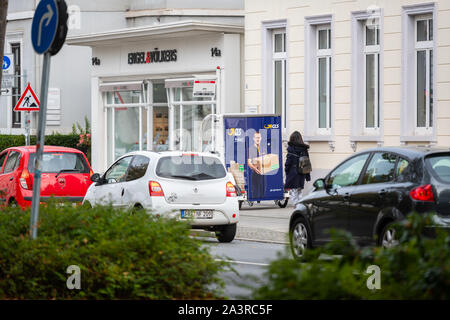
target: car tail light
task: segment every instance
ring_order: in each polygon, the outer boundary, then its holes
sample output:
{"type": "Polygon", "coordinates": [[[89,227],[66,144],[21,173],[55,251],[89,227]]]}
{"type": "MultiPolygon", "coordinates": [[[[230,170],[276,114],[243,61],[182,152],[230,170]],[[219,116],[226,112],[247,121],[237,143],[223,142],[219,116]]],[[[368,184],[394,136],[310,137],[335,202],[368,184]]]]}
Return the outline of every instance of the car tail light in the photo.
{"type": "Polygon", "coordinates": [[[153,181],[149,181],[149,192],[151,197],[158,196],[164,196],[164,192],[163,192],[162,188],[158,182],[153,181]]]}
{"type": "Polygon", "coordinates": [[[237,195],[236,190],[234,186],[231,182],[227,182],[226,187],[226,196],[229,197],[236,197],[237,195]]]}
{"type": "Polygon", "coordinates": [[[32,188],[32,177],[26,167],[22,172],[20,178],[19,177],[20,184],[22,187],[23,188],[29,190],[32,188]]]}
{"type": "Polygon", "coordinates": [[[434,202],[434,197],[433,193],[432,186],[428,184],[429,185],[423,185],[415,188],[411,190],[410,195],[413,200],[424,201],[430,202],[434,202]]]}
{"type": "Polygon", "coordinates": [[[92,170],[90,170],[89,174],[90,178],[94,173],[92,170]]]}

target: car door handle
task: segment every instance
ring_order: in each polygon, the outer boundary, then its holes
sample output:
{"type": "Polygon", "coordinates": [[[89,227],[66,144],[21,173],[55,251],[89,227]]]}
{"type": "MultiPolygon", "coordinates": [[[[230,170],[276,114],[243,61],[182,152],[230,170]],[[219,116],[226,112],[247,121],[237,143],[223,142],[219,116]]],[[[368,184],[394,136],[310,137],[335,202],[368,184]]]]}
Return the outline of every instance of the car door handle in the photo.
{"type": "Polygon", "coordinates": [[[343,197],[344,201],[348,201],[350,198],[350,193],[346,192],[348,193],[345,193],[343,197]]]}
{"type": "Polygon", "coordinates": [[[386,191],[387,190],[383,189],[378,192],[379,196],[385,196],[386,195],[386,191]]]}
{"type": "Polygon", "coordinates": [[[121,195],[124,196],[124,189],[122,189],[121,195]]]}
{"type": "Polygon", "coordinates": [[[13,181],[14,177],[12,177],[8,180],[13,181]]]}

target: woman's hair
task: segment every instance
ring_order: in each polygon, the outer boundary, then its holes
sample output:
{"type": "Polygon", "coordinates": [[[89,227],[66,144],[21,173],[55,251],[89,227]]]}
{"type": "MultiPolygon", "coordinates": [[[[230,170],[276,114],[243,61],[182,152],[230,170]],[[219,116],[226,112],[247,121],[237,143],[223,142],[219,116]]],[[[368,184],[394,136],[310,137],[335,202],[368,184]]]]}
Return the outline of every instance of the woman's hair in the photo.
{"type": "Polygon", "coordinates": [[[290,137],[289,142],[294,144],[301,145],[299,144],[304,144],[304,142],[300,133],[301,132],[295,131],[290,135],[290,137]]]}

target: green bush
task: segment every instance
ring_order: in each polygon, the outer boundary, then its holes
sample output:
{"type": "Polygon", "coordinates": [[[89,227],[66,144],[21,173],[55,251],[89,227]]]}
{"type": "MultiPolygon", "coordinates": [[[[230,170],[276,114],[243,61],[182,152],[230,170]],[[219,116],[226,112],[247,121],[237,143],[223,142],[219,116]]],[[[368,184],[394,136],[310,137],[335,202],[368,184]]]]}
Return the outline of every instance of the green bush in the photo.
{"type": "Polygon", "coordinates": [[[80,208],[50,204],[46,207],[41,206],[38,238],[32,241],[29,236],[30,212],[11,208],[0,211],[0,299],[212,299],[221,297],[223,285],[217,274],[223,269],[223,264],[216,262],[205,247],[197,240],[189,236],[189,226],[183,222],[155,217],[142,210],[136,212],[115,210],[110,207],[80,208]],[[81,270],[81,289],[68,290],[66,283],[69,276],[66,271],[70,265],[77,265],[81,270]]]}
{"type": "Polygon", "coordinates": [[[389,249],[377,248],[359,248],[348,233],[338,231],[334,231],[334,240],[325,247],[309,250],[302,260],[293,260],[287,251],[270,265],[259,287],[253,290],[253,299],[396,299],[450,299],[450,236],[448,232],[438,231],[435,238],[424,237],[423,229],[432,222],[432,217],[412,214],[403,222],[397,225],[400,242],[398,246],[389,249]],[[372,283],[374,272],[365,273],[371,265],[379,266],[380,270],[381,289],[368,289],[367,282],[372,283]]]}

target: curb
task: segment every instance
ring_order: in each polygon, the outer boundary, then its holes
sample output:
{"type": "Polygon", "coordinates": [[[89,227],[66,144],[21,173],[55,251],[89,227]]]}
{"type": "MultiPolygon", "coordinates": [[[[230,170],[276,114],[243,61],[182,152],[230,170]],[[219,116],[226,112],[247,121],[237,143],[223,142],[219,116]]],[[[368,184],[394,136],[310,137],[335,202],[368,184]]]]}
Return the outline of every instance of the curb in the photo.
{"type": "Polygon", "coordinates": [[[240,227],[238,224],[236,239],[253,241],[268,242],[275,243],[288,244],[288,234],[285,232],[271,230],[267,229],[260,228],[244,227],[240,227]]]}
{"type": "MultiPolygon", "coordinates": [[[[249,241],[268,243],[281,244],[285,245],[289,244],[288,238],[288,234],[284,232],[260,228],[245,227],[241,227],[240,228],[238,224],[237,232],[235,238],[236,240],[249,241]]],[[[193,236],[200,237],[215,238],[215,234],[212,232],[201,230],[191,230],[191,235],[193,236]]]]}

